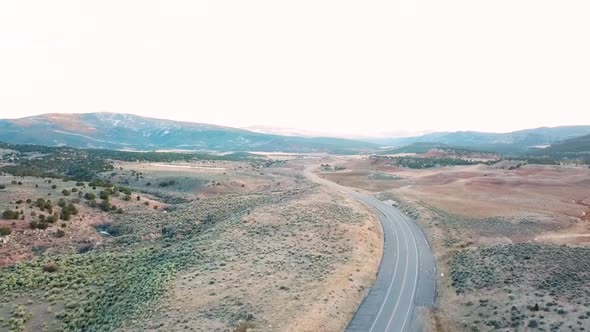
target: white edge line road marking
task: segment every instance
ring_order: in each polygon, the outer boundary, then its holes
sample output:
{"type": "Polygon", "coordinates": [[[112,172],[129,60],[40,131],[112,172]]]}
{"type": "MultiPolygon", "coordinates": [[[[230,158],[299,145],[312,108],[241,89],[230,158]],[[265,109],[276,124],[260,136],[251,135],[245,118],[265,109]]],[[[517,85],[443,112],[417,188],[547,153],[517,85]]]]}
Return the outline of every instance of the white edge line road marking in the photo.
{"type": "MultiPolygon", "coordinates": [[[[408,240],[406,236],[405,240],[406,246],[406,260],[404,276],[402,283],[398,300],[395,305],[387,324],[385,331],[388,331],[390,325],[397,310],[399,303],[401,299],[401,296],[405,288],[405,283],[406,281],[409,262],[409,255],[408,240]]],[[[404,227],[400,225],[402,229],[404,227]]]]}
{"type": "Polygon", "coordinates": [[[419,272],[420,259],[417,244],[417,240],[414,233],[409,225],[407,220],[403,220],[410,231],[414,240],[414,244],[416,255],[417,262],[416,267],[416,277],[414,281],[414,286],[412,294],[412,302],[410,306],[409,306],[402,326],[401,331],[404,331],[405,326],[409,316],[409,314],[414,307],[414,303],[415,295],[417,287],[419,272]]]}

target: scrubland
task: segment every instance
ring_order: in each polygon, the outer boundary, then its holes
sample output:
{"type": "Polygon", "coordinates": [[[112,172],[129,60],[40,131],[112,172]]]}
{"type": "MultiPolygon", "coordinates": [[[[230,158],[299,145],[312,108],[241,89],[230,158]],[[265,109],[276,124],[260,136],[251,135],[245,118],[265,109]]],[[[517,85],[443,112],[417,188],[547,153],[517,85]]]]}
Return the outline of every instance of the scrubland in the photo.
{"type": "Polygon", "coordinates": [[[18,211],[16,219],[0,220],[0,224],[11,232],[1,237],[0,250],[0,331],[147,331],[152,330],[227,331],[248,329],[258,331],[331,331],[344,329],[374,279],[381,255],[382,235],[378,221],[366,208],[347,197],[309,183],[287,162],[211,161],[204,160],[185,162],[114,162],[112,170],[98,174],[98,182],[76,181],[4,174],[0,177],[0,209],[18,211]],[[76,213],[61,221],[62,208],[74,204],[76,213]],[[43,204],[43,211],[36,202],[40,198],[51,201],[51,211],[43,204]],[[56,212],[56,221],[46,220],[56,212]]]}

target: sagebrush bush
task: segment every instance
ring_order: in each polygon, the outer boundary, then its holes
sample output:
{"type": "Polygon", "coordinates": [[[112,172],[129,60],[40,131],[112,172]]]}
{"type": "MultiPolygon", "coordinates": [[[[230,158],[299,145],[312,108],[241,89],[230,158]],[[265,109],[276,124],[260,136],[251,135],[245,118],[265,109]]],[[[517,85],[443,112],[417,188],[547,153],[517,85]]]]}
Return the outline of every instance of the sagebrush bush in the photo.
{"type": "Polygon", "coordinates": [[[10,228],[6,227],[0,227],[0,236],[6,236],[11,234],[12,232],[10,228]]]}

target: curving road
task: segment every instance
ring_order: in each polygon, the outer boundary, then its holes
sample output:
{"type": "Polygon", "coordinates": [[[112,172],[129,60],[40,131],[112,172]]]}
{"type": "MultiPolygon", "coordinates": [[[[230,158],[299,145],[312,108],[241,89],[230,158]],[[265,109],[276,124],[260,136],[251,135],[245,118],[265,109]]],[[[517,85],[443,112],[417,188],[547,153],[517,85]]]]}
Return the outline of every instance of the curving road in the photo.
{"type": "Polygon", "coordinates": [[[433,307],[435,294],[436,265],[432,251],[424,234],[416,222],[394,207],[383,202],[372,196],[358,193],[317,176],[308,167],[304,173],[311,180],[346,192],[378,212],[384,235],[384,242],[383,255],[376,279],[368,294],[359,307],[355,315],[349,324],[346,331],[351,332],[361,331],[366,332],[384,332],[422,331],[424,328],[421,308],[433,307]]]}
{"type": "Polygon", "coordinates": [[[384,247],[382,259],[375,282],[347,328],[347,331],[367,331],[371,332],[394,331],[423,331],[423,322],[420,316],[420,307],[430,307],[434,304],[436,271],[434,258],[430,247],[422,231],[416,223],[399,210],[371,196],[354,193],[350,194],[357,199],[372,207],[379,213],[384,235],[384,247]]]}

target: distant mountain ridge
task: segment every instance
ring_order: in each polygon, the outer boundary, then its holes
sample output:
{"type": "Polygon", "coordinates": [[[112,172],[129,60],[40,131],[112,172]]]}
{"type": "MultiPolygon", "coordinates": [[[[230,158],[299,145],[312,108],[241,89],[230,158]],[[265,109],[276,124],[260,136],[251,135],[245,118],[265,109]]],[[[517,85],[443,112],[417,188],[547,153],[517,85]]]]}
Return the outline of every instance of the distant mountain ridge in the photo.
{"type": "Polygon", "coordinates": [[[374,140],[371,142],[398,147],[405,146],[415,143],[433,143],[444,144],[457,147],[464,147],[487,151],[502,152],[511,152],[522,151],[533,148],[537,146],[548,145],[568,139],[590,134],[590,125],[582,125],[578,126],[544,127],[532,129],[528,129],[507,133],[490,133],[471,131],[445,132],[440,132],[413,137],[399,138],[395,138],[378,141],[374,140]]]}
{"type": "Polygon", "coordinates": [[[0,141],[15,144],[34,144],[56,146],[67,146],[83,148],[99,148],[137,150],[179,150],[212,151],[317,152],[350,153],[370,151],[377,146],[371,143],[337,138],[315,138],[262,134],[240,129],[213,125],[151,118],[128,114],[108,113],[82,113],[80,114],[47,114],[25,118],[0,120],[0,141]]]}
{"type": "Polygon", "coordinates": [[[566,126],[550,128],[546,127],[522,130],[509,133],[489,133],[470,131],[448,132],[436,132],[419,136],[398,138],[362,140],[327,137],[306,137],[255,132],[247,130],[207,124],[157,119],[128,114],[110,113],[83,113],[79,114],[47,114],[17,119],[8,119],[0,120],[0,142],[19,144],[31,144],[85,148],[101,148],[121,150],[149,151],[162,150],[213,151],[250,151],[307,153],[311,152],[354,153],[373,152],[378,151],[380,146],[401,147],[417,143],[425,143],[494,152],[520,152],[590,134],[590,126],[566,126]]]}

